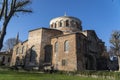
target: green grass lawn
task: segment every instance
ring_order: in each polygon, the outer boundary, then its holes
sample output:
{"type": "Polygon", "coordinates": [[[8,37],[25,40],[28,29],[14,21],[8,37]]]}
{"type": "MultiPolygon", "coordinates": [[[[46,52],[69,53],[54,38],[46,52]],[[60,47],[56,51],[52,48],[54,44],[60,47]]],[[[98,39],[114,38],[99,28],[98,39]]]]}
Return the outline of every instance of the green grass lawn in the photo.
{"type": "Polygon", "coordinates": [[[107,79],[98,78],[84,77],[70,75],[60,74],[54,74],[56,73],[52,74],[41,73],[37,73],[31,72],[33,73],[29,72],[23,72],[9,71],[0,71],[0,80],[105,80],[107,79]]]}

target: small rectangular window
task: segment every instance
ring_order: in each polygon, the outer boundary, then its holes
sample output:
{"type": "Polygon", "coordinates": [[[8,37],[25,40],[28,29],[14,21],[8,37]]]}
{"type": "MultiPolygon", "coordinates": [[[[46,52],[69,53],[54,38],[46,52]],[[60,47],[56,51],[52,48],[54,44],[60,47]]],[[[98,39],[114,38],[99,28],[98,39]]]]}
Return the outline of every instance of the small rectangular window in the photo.
{"type": "Polygon", "coordinates": [[[62,60],[62,66],[66,66],[67,65],[67,61],[66,60],[62,60]]]}

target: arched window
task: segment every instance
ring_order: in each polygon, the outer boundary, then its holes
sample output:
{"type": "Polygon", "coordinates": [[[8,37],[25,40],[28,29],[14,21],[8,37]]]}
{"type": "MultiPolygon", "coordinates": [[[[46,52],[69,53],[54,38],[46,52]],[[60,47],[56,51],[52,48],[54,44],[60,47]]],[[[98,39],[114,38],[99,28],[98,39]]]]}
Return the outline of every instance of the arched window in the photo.
{"type": "Polygon", "coordinates": [[[77,28],[79,28],[79,25],[77,21],[76,24],[77,28]]]}
{"type": "Polygon", "coordinates": [[[24,45],[22,48],[22,54],[24,54],[24,45]]]}
{"type": "Polygon", "coordinates": [[[54,23],[54,28],[56,28],[56,23],[54,23]]]}
{"type": "Polygon", "coordinates": [[[64,51],[67,52],[69,51],[69,42],[67,41],[65,41],[64,46],[64,51]]]}
{"type": "Polygon", "coordinates": [[[8,57],[8,62],[10,62],[10,57],[8,57]]]}
{"type": "Polygon", "coordinates": [[[19,52],[19,47],[17,47],[16,50],[16,54],[20,53],[19,52]]]}
{"type": "Polygon", "coordinates": [[[74,21],[72,19],[71,24],[72,28],[74,25],[74,21]]]}
{"type": "Polygon", "coordinates": [[[37,55],[35,50],[35,46],[34,45],[31,49],[30,56],[30,62],[31,62],[35,63],[36,61],[36,59],[37,55]]]}
{"type": "Polygon", "coordinates": [[[56,42],[55,45],[55,52],[58,52],[58,42],[56,42]]]}
{"type": "Polygon", "coordinates": [[[33,45],[31,49],[35,51],[36,51],[35,45],[34,47],[33,45]]]}
{"type": "Polygon", "coordinates": [[[2,65],[5,65],[5,56],[3,56],[2,59],[2,65]]]}
{"type": "Polygon", "coordinates": [[[53,28],[53,24],[51,24],[51,28],[53,28]]]}
{"type": "Polygon", "coordinates": [[[62,27],[62,22],[60,21],[59,25],[60,23],[60,27],[62,27]]]}
{"type": "Polygon", "coordinates": [[[69,26],[69,22],[70,21],[66,20],[66,26],[69,26]]]}

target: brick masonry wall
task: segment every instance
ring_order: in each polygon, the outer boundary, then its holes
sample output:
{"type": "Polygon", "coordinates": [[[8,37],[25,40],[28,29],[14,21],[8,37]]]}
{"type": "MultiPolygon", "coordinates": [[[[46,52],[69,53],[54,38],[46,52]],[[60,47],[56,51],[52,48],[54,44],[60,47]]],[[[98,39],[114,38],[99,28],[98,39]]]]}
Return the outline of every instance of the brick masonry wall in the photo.
{"type": "Polygon", "coordinates": [[[85,65],[85,54],[87,54],[87,46],[86,48],[87,44],[86,46],[87,43],[86,38],[83,34],[79,33],[77,33],[76,36],[76,42],[77,40],[76,44],[77,48],[76,46],[77,52],[76,51],[77,57],[77,70],[85,70],[86,66],[85,65]]]}
{"type": "Polygon", "coordinates": [[[62,34],[62,32],[54,29],[50,29],[42,28],[41,29],[32,31],[29,33],[28,44],[29,48],[34,45],[35,45],[35,47],[38,57],[37,58],[37,62],[41,65],[42,65],[44,61],[44,56],[45,58],[44,54],[45,56],[45,47],[46,45],[50,45],[51,43],[50,44],[51,40],[51,37],[54,36],[61,34],[62,34]]]}
{"type": "MultiPolygon", "coordinates": [[[[32,47],[33,45],[35,48],[35,50],[37,54],[37,58],[36,59],[39,66],[43,65],[43,64],[45,60],[45,47],[48,45],[52,46],[52,52],[47,53],[48,55],[52,53],[52,64],[53,64],[55,69],[69,71],[80,70],[84,70],[86,68],[85,63],[85,59],[84,54],[89,54],[91,53],[87,50],[96,51],[94,52],[99,51],[101,50],[98,50],[98,47],[104,47],[104,43],[102,46],[98,45],[98,43],[94,34],[90,34],[86,32],[82,33],[63,34],[63,32],[55,29],[40,28],[35,30],[29,31],[28,41],[26,41],[22,43],[18,43],[18,44],[14,46],[12,58],[11,62],[11,66],[14,65],[15,65],[16,59],[16,57],[19,57],[21,59],[26,56],[26,51],[32,47]],[[68,41],[69,44],[68,51],[64,51],[64,47],[65,41],[68,41]],[[55,43],[58,42],[58,51],[56,54],[55,49],[55,43]],[[88,41],[87,40],[91,39],[91,40],[93,44],[89,45],[90,43],[84,41],[88,41]],[[16,55],[16,51],[18,47],[19,49],[19,54],[16,55]],[[23,45],[25,48],[24,53],[22,53],[22,49],[23,45]],[[63,64],[64,61],[64,66],[63,64]],[[78,45],[79,44],[81,45],[78,45]]],[[[95,67],[96,65],[94,62],[93,66],[95,67]]],[[[96,54],[96,55],[100,56],[97,54],[96,54]]],[[[103,50],[105,49],[100,49],[103,50]]]]}
{"type": "Polygon", "coordinates": [[[53,64],[55,69],[68,71],[72,71],[77,70],[77,63],[76,59],[77,61],[76,54],[76,38],[75,34],[70,34],[72,35],[68,35],[64,36],[66,35],[63,36],[52,38],[51,43],[53,45],[53,49],[52,52],[53,50],[52,54],[53,52],[52,60],[52,64],[53,64]],[[67,40],[69,43],[69,51],[67,52],[64,51],[64,42],[67,40]],[[58,53],[55,52],[55,43],[58,42],[58,53]],[[66,60],[66,64],[64,67],[62,64],[62,60],[66,60]]]}
{"type": "Polygon", "coordinates": [[[22,43],[21,42],[14,46],[11,60],[10,65],[10,66],[14,66],[16,62],[16,57],[19,57],[21,60],[24,56],[25,58],[26,52],[28,49],[28,42],[26,41],[22,43]],[[22,49],[24,45],[24,51],[22,53],[22,49]],[[17,47],[18,49],[18,55],[17,52],[17,47]]]}
{"type": "MultiPolygon", "coordinates": [[[[40,63],[41,65],[44,61],[45,55],[45,48],[47,45],[51,45],[51,37],[58,35],[61,35],[62,33],[62,32],[57,30],[51,29],[43,29],[42,32],[41,44],[40,49],[40,63]]],[[[50,53],[51,55],[51,52],[50,53]]]]}
{"type": "Polygon", "coordinates": [[[36,29],[38,30],[34,30],[29,32],[28,41],[28,48],[31,48],[33,45],[35,47],[35,51],[37,55],[37,59],[36,57],[37,63],[39,63],[40,49],[41,51],[40,47],[41,47],[42,33],[42,29],[36,29]]]}

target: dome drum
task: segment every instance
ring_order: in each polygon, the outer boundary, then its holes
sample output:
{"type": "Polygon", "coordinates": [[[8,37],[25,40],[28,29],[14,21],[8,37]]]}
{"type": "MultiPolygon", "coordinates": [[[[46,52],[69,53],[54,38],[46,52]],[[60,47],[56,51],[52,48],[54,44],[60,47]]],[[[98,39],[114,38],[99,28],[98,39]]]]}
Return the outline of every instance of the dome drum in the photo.
{"type": "Polygon", "coordinates": [[[81,23],[82,22],[78,19],[74,17],[64,16],[62,17],[55,18],[50,21],[50,28],[57,29],[62,31],[66,31],[70,30],[71,31],[78,30],[82,30],[81,23]]]}

